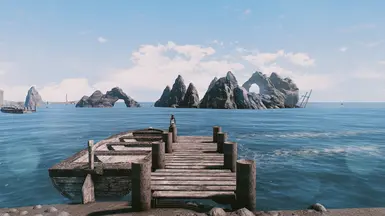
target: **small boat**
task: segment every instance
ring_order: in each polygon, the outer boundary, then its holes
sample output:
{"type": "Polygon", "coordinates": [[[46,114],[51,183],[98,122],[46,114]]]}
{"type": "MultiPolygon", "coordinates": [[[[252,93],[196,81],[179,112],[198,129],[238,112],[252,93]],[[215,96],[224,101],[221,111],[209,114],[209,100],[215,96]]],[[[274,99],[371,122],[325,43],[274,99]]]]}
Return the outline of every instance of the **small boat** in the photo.
{"type": "Polygon", "coordinates": [[[78,202],[82,200],[82,190],[83,184],[87,175],[91,173],[94,184],[94,191],[96,199],[105,200],[119,199],[129,194],[131,190],[131,163],[139,160],[151,158],[151,142],[161,141],[164,130],[151,128],[125,132],[115,135],[100,141],[93,145],[94,159],[94,169],[89,170],[89,152],[88,147],[65,160],[49,168],[48,172],[54,187],[65,197],[73,201],[78,202]]]}
{"type": "Polygon", "coordinates": [[[27,113],[36,112],[36,108],[35,110],[28,110],[24,108],[13,106],[4,106],[6,107],[1,107],[0,111],[4,113],[21,114],[27,113]]]}

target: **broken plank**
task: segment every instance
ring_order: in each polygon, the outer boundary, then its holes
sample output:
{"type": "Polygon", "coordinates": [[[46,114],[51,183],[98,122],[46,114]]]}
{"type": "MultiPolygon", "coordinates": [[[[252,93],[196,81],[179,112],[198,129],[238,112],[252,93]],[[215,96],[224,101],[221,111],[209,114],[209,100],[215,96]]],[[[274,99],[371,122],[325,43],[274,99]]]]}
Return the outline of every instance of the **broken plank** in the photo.
{"type": "Polygon", "coordinates": [[[222,197],[227,196],[231,197],[235,197],[235,193],[231,191],[154,191],[152,195],[153,198],[197,198],[195,199],[203,198],[222,197]]]}
{"type": "Polygon", "coordinates": [[[152,190],[161,191],[234,191],[236,190],[236,186],[221,186],[203,185],[197,185],[193,186],[189,185],[178,186],[172,185],[174,186],[166,185],[152,185],[151,188],[152,190]]]}
{"type": "Polygon", "coordinates": [[[169,180],[171,181],[163,180],[152,180],[151,183],[151,185],[221,185],[234,186],[236,185],[236,181],[235,180],[221,181],[188,181],[184,180],[176,181],[169,180]]]}

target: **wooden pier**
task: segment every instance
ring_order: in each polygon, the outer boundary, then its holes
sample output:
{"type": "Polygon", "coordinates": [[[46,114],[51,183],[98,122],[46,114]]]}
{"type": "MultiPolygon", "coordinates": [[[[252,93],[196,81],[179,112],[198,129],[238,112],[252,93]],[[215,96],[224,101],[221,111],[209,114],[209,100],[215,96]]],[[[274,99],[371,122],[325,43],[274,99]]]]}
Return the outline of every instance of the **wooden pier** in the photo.
{"type": "MultiPolygon", "coordinates": [[[[143,156],[145,149],[149,150],[148,155],[130,163],[132,207],[135,211],[145,211],[156,207],[159,199],[210,199],[222,204],[229,204],[235,209],[245,207],[251,210],[256,210],[256,165],[254,160],[238,160],[237,149],[237,143],[228,141],[227,133],[221,131],[221,127],[216,126],[212,127],[212,136],[178,136],[176,124],[172,124],[168,131],[164,131],[160,134],[128,136],[119,136],[119,142],[111,142],[107,144],[107,150],[99,155],[118,155],[133,154],[133,151],[116,151],[113,146],[136,146],[143,156]]],[[[95,202],[94,178],[95,172],[87,172],[82,187],[82,203],[95,202]]],[[[88,171],[95,169],[95,155],[93,141],[88,142],[88,171]]]]}

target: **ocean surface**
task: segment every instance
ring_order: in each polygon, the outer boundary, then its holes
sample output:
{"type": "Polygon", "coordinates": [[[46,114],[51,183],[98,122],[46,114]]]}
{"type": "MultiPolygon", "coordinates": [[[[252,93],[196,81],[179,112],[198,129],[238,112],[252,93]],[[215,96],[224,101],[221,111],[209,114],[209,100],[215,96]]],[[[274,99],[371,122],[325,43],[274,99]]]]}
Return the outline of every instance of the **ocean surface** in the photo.
{"type": "Polygon", "coordinates": [[[174,114],[177,121],[179,135],[212,135],[212,126],[219,125],[230,135],[230,140],[238,142],[239,157],[255,159],[257,163],[257,208],[261,210],[296,209],[303,209],[316,202],[322,203],[327,208],[383,207],[385,200],[385,103],[346,103],[342,106],[338,103],[309,103],[307,109],[255,110],[224,110],[155,108],[146,102],[145,107],[128,109],[121,103],[110,109],[98,109],[76,108],[72,105],[51,105],[38,109],[37,113],[21,115],[16,115],[0,113],[0,207],[11,207],[40,204],[69,203],[53,186],[48,175],[48,168],[85,148],[89,138],[97,141],[123,131],[148,127],[168,128],[170,114],[174,114]]]}

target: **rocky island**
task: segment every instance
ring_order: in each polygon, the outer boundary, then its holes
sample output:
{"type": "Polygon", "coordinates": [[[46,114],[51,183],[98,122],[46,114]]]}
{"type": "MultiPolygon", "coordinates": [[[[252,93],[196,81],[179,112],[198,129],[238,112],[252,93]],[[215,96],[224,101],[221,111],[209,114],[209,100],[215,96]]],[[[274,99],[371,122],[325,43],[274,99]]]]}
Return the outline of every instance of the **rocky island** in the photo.
{"type": "Polygon", "coordinates": [[[127,107],[141,107],[141,105],[136,101],[126,94],[124,93],[122,89],[118,87],[115,87],[108,91],[104,94],[100,91],[98,90],[94,92],[91,96],[84,96],[77,102],[76,107],[96,107],[100,108],[107,107],[113,107],[118,100],[121,99],[123,100],[127,107]]]}
{"type": "Polygon", "coordinates": [[[215,77],[211,82],[202,100],[200,102],[197,90],[191,82],[187,90],[183,79],[179,74],[173,85],[172,90],[168,85],[164,90],[159,100],[155,101],[154,107],[172,107],[195,108],[229,109],[249,109],[294,108],[299,100],[299,90],[295,83],[289,78],[282,78],[277,74],[273,72],[269,77],[260,72],[256,72],[241,86],[239,85],[237,80],[233,73],[229,71],[225,77],[217,78],[215,77]],[[254,84],[258,85],[260,89],[260,93],[250,92],[250,87],[254,84]]]}

